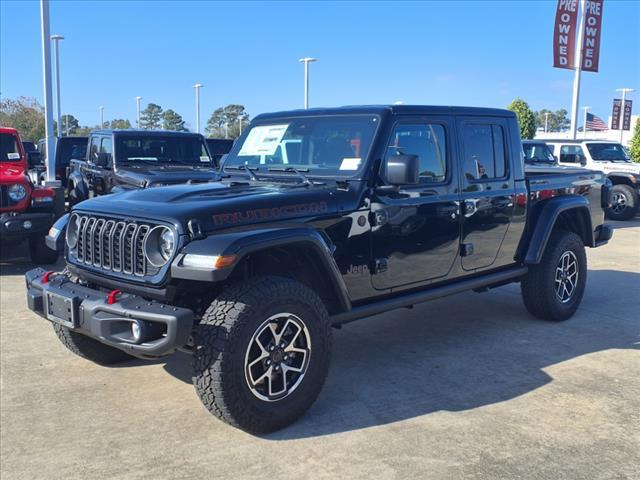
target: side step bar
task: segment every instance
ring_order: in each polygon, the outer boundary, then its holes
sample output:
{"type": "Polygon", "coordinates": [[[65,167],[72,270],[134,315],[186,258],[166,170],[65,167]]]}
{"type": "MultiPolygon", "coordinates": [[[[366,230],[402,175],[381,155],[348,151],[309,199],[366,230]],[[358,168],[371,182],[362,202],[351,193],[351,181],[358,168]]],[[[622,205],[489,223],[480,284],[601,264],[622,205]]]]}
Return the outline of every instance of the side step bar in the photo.
{"type": "Polygon", "coordinates": [[[395,309],[409,307],[417,304],[474,289],[507,283],[515,280],[525,275],[528,271],[527,267],[518,267],[493,273],[485,274],[479,277],[462,280],[457,282],[413,293],[386,299],[355,307],[348,311],[331,316],[329,321],[333,324],[342,324],[395,309]]]}

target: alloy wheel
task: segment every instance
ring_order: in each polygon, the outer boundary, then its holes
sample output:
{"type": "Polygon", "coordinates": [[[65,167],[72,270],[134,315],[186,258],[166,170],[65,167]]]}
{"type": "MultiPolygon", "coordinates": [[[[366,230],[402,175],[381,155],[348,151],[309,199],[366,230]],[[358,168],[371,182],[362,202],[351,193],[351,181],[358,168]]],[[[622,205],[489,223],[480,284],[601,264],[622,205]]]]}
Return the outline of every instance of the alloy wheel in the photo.
{"type": "Polygon", "coordinates": [[[577,288],[579,271],[578,262],[575,254],[571,251],[566,251],[561,256],[556,268],[555,277],[555,290],[557,298],[563,303],[569,302],[572,298],[577,288]]]}
{"type": "Polygon", "coordinates": [[[627,207],[627,200],[625,195],[616,191],[612,196],[612,204],[611,209],[613,213],[617,214],[621,214],[627,207]]]}

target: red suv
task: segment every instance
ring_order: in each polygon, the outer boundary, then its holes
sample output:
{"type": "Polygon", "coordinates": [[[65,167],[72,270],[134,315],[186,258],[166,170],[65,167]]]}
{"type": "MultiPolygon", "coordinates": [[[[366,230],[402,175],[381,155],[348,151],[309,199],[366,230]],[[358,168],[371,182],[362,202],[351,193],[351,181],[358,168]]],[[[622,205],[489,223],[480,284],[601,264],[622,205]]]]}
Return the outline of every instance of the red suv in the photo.
{"type": "MultiPolygon", "coordinates": [[[[0,127],[0,243],[3,247],[9,244],[28,241],[31,258],[34,262],[43,264],[56,262],[57,253],[46,246],[45,237],[55,218],[54,199],[55,194],[52,189],[33,185],[28,177],[27,159],[17,129],[0,127]]],[[[29,152],[30,160],[35,160],[38,152],[29,152]]]]}

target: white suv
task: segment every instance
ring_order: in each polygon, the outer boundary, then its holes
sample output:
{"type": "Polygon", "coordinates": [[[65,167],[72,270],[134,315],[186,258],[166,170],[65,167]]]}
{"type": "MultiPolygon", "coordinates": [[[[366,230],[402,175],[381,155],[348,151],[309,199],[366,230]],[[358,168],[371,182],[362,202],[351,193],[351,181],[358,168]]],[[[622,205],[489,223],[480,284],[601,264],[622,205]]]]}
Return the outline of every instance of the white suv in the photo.
{"type": "Polygon", "coordinates": [[[635,217],[639,207],[640,175],[640,164],[633,163],[620,143],[610,141],[594,140],[545,140],[558,160],[560,165],[573,166],[581,166],[589,169],[602,171],[607,174],[613,185],[611,192],[611,207],[607,212],[609,218],[615,220],[627,220],[635,217]]]}

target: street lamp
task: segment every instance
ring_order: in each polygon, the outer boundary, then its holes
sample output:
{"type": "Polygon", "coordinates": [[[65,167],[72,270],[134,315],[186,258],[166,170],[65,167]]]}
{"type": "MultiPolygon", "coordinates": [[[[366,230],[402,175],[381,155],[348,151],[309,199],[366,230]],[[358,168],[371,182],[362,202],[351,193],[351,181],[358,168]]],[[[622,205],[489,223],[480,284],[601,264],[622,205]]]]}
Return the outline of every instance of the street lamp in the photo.
{"type": "Polygon", "coordinates": [[[622,145],[623,139],[623,135],[624,129],[623,131],[624,121],[624,113],[625,109],[626,93],[628,92],[630,93],[634,91],[634,89],[628,88],[620,88],[615,90],[618,91],[622,92],[621,107],[621,115],[622,117],[619,124],[620,126],[620,142],[622,145]]]}
{"type": "Polygon", "coordinates": [[[192,86],[195,90],[196,110],[196,132],[200,134],[200,95],[199,90],[205,85],[198,83],[197,83],[192,86]]]}
{"type": "Polygon", "coordinates": [[[141,114],[140,105],[140,100],[143,98],[140,96],[136,96],[135,99],[136,100],[137,114],[136,119],[137,117],[136,123],[137,121],[137,128],[140,129],[140,118],[141,114]]]}
{"type": "Polygon", "coordinates": [[[58,127],[57,134],[58,138],[62,137],[62,127],[61,116],[62,118],[60,99],[60,81],[59,58],[59,42],[65,38],[60,35],[53,35],[49,38],[54,42],[54,54],[55,72],[56,94],[57,122],[58,127]]]}
{"type": "Polygon", "coordinates": [[[46,151],[48,154],[45,159],[46,171],[46,180],[45,185],[53,187],[60,187],[60,182],[56,180],[54,163],[56,144],[53,134],[53,117],[51,95],[52,97],[51,78],[50,32],[49,19],[49,0],[40,0],[41,35],[42,55],[44,101],[45,105],[45,125],[46,151]]]}
{"type": "Polygon", "coordinates": [[[100,114],[100,127],[101,129],[104,128],[104,106],[100,106],[99,108],[100,114]]]}
{"type": "Polygon", "coordinates": [[[309,63],[317,62],[316,58],[309,57],[305,57],[300,59],[299,58],[299,62],[304,64],[304,108],[307,109],[309,108],[309,63]]]}
{"type": "Polygon", "coordinates": [[[580,107],[584,110],[583,119],[583,139],[586,139],[587,119],[587,111],[592,108],[589,106],[582,106],[584,107],[580,107]]]}
{"type": "Polygon", "coordinates": [[[545,123],[544,132],[547,133],[548,131],[548,119],[551,112],[545,112],[545,123]]]}

